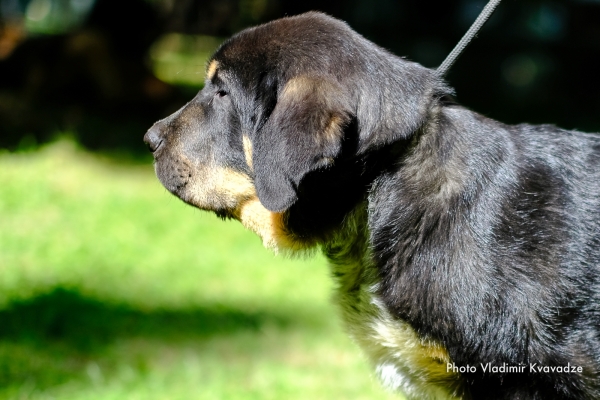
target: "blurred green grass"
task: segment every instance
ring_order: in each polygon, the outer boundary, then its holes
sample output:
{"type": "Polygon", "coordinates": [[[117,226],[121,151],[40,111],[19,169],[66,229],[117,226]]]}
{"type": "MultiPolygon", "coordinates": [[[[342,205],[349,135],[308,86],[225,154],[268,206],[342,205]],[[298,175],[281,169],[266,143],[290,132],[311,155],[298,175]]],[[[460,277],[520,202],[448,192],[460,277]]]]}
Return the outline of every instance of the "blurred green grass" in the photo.
{"type": "Polygon", "coordinates": [[[259,239],[235,222],[224,222],[207,213],[188,207],[165,191],[156,180],[150,165],[127,164],[80,151],[72,142],[64,140],[32,152],[0,154],[0,399],[379,399],[396,398],[380,389],[360,351],[346,336],[329,300],[331,284],[325,262],[320,256],[307,260],[289,260],[274,256],[262,248],[259,239]]]}

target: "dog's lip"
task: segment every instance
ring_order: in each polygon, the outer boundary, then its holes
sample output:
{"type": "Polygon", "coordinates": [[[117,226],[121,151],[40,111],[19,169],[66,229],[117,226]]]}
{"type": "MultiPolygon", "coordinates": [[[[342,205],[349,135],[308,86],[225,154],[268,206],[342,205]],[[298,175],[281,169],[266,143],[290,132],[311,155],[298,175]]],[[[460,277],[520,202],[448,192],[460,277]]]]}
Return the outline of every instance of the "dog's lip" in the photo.
{"type": "Polygon", "coordinates": [[[163,181],[163,186],[172,194],[187,204],[197,209],[216,214],[219,218],[228,219],[239,219],[239,210],[241,203],[229,204],[219,204],[215,201],[218,196],[214,199],[198,199],[189,189],[190,181],[187,180],[176,183],[170,182],[166,185],[163,181]]]}

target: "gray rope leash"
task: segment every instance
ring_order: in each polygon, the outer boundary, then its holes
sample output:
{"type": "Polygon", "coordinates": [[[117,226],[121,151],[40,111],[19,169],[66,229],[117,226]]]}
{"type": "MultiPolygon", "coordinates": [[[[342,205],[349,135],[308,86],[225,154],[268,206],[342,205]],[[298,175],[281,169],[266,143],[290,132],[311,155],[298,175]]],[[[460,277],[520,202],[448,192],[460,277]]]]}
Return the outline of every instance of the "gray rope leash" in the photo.
{"type": "Polygon", "coordinates": [[[443,62],[436,70],[437,76],[444,76],[462,52],[476,35],[479,30],[485,23],[499,4],[501,0],[490,0],[483,9],[475,21],[466,33],[443,62]]]}

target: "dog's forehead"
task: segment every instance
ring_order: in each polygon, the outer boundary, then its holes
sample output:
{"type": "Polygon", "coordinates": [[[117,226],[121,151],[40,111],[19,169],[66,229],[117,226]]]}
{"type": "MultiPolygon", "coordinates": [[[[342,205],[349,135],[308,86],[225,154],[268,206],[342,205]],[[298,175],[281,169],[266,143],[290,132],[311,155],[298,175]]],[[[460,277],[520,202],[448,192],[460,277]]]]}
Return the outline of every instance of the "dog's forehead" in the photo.
{"type": "Polygon", "coordinates": [[[318,59],[325,61],[335,59],[336,49],[347,47],[349,43],[355,41],[357,34],[353,31],[343,22],[323,14],[315,12],[310,12],[302,15],[287,17],[241,31],[222,44],[212,57],[207,68],[207,78],[212,79],[218,76],[218,72],[233,71],[238,75],[246,73],[254,75],[258,69],[264,71],[277,67],[279,69],[301,69],[305,71],[311,69],[309,65],[298,64],[318,59]]]}

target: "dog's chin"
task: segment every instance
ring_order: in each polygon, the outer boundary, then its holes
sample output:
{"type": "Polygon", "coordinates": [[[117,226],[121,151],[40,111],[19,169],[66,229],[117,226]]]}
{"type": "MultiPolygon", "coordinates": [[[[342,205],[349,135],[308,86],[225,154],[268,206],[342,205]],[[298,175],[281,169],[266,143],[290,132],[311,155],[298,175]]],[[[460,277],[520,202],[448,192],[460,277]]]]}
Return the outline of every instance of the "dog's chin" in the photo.
{"type": "Polygon", "coordinates": [[[187,185],[185,186],[177,187],[172,190],[167,187],[168,190],[174,195],[187,204],[201,210],[211,212],[221,219],[225,220],[232,219],[238,219],[236,210],[238,207],[238,202],[233,199],[228,199],[223,196],[213,195],[208,195],[198,196],[198,190],[194,190],[193,185],[187,185]]]}
{"type": "Polygon", "coordinates": [[[213,212],[221,219],[234,219],[240,221],[245,227],[258,235],[261,239],[264,246],[274,252],[289,255],[303,254],[315,247],[317,241],[293,234],[286,226],[287,217],[285,213],[273,212],[264,207],[258,198],[252,179],[243,173],[226,168],[191,168],[192,163],[186,159],[175,163],[156,165],[157,176],[166,189],[186,203],[202,210],[213,212]]]}

